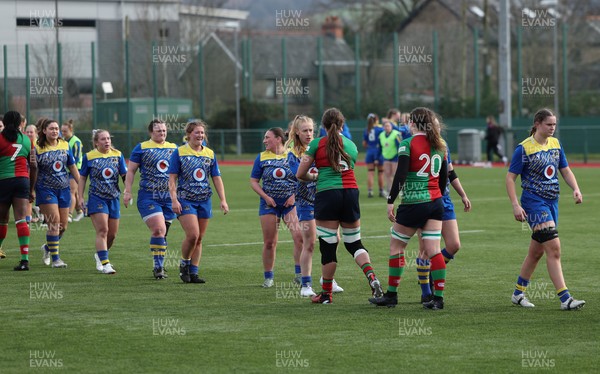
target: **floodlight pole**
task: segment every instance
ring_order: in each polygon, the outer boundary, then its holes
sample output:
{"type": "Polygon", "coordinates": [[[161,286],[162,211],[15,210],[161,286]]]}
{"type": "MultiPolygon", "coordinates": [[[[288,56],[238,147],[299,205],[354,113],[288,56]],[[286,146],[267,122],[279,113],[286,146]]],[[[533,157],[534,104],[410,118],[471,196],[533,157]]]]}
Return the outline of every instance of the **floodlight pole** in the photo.
{"type": "MultiPolygon", "coordinates": [[[[508,130],[512,128],[511,91],[511,70],[510,31],[510,4],[509,0],[500,0],[499,29],[499,87],[500,109],[500,114],[499,118],[500,126],[508,130]]],[[[513,142],[512,134],[510,133],[506,140],[506,152],[509,156],[512,154],[513,142]]]]}

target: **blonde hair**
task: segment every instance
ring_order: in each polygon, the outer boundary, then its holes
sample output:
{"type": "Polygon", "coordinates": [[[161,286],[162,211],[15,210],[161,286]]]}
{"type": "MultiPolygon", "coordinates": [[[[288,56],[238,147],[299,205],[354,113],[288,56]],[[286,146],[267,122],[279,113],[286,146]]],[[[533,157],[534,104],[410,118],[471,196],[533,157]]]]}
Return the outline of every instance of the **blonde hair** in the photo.
{"type": "Polygon", "coordinates": [[[299,156],[303,155],[306,150],[306,146],[302,144],[302,142],[298,133],[300,130],[300,125],[303,123],[310,123],[313,127],[314,132],[314,121],[310,117],[303,115],[297,115],[291,123],[290,130],[289,129],[288,139],[285,144],[286,148],[293,148],[296,154],[299,156]]]}
{"type": "Polygon", "coordinates": [[[195,128],[199,126],[203,127],[205,131],[204,140],[208,145],[208,143],[207,125],[203,120],[199,119],[198,119],[191,121],[186,124],[185,133],[186,134],[184,138],[186,142],[189,142],[190,135],[194,130],[195,128]]]}
{"type": "MultiPolygon", "coordinates": [[[[100,134],[102,133],[106,133],[111,137],[110,133],[108,130],[102,129],[96,129],[92,130],[92,141],[93,147],[97,149],[97,144],[99,137],[100,134]]],[[[112,146],[112,142],[111,145],[110,149],[113,150],[117,150],[112,146]]]]}

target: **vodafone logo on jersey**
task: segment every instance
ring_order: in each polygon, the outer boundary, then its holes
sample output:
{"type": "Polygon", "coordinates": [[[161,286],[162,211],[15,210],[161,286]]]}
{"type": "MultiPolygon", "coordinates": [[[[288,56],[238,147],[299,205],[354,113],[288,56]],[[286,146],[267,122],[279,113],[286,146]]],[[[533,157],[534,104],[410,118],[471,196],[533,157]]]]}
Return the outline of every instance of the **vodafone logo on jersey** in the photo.
{"type": "Polygon", "coordinates": [[[159,160],[156,165],[157,169],[162,173],[166,173],[169,167],[169,162],[166,160],[159,160]]]}
{"type": "Polygon", "coordinates": [[[545,168],[544,173],[544,174],[547,179],[552,179],[556,174],[556,170],[554,166],[553,165],[549,165],[545,168]]]}
{"type": "Polygon", "coordinates": [[[314,167],[310,167],[310,168],[308,172],[310,174],[314,174],[318,175],[318,172],[319,174],[318,168],[314,167]]]}
{"type": "Polygon", "coordinates": [[[278,179],[283,179],[286,177],[286,173],[285,169],[281,168],[276,168],[272,173],[273,178],[278,179]]]}
{"type": "Polygon", "coordinates": [[[114,172],[112,169],[108,168],[104,168],[102,171],[102,175],[105,180],[107,180],[113,177],[114,173],[114,172]]]}
{"type": "Polygon", "coordinates": [[[204,170],[200,168],[196,168],[193,173],[193,177],[196,181],[200,182],[205,180],[206,179],[206,175],[204,170]]]}
{"type": "Polygon", "coordinates": [[[54,171],[57,172],[62,171],[63,169],[63,163],[60,161],[55,161],[52,166],[54,171]]]}

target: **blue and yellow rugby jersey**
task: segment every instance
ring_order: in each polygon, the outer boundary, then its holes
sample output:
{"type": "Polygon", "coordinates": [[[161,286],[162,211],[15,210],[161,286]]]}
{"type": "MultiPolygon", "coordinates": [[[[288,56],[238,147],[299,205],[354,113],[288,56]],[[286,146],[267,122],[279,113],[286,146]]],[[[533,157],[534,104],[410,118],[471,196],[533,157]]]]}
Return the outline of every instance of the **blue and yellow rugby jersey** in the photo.
{"type": "Polygon", "coordinates": [[[102,153],[95,149],[83,155],[82,165],[80,175],[88,177],[90,183],[89,194],[108,200],[119,198],[120,194],[120,190],[118,184],[119,176],[127,174],[127,169],[124,158],[121,152],[117,150],[111,150],[106,153],[102,153]]]}
{"type": "Polygon", "coordinates": [[[137,145],[131,153],[130,160],[138,164],[140,171],[140,191],[149,193],[158,192],[165,192],[157,196],[162,196],[164,200],[170,201],[170,197],[168,193],[168,183],[169,177],[167,173],[172,155],[177,148],[176,144],[168,142],[161,144],[148,140],[137,145]]]}
{"type": "MultiPolygon", "coordinates": [[[[296,201],[296,205],[305,206],[313,206],[315,198],[316,190],[316,181],[312,181],[307,183],[299,181],[297,182],[296,195],[295,199],[296,201]]],[[[301,159],[294,148],[291,148],[288,154],[288,162],[290,169],[294,176],[297,172],[301,159]]],[[[310,174],[318,174],[318,170],[313,163],[309,169],[310,174]]]]}
{"type": "Polygon", "coordinates": [[[518,145],[513,155],[509,169],[509,172],[521,175],[521,186],[523,190],[549,200],[556,200],[559,196],[559,182],[557,174],[559,170],[568,166],[566,157],[558,139],[553,137],[549,137],[546,145],[540,145],[531,135],[518,145]]]}
{"type": "MultiPolygon", "coordinates": [[[[446,141],[444,140],[445,145],[446,143],[447,157],[447,161],[448,169],[451,167],[449,166],[453,164],[452,163],[449,146],[448,145],[446,141]]],[[[450,180],[448,177],[447,180],[446,186],[443,192],[442,193],[443,196],[449,196],[450,192],[450,184],[451,186],[450,180]]]]}
{"type": "Polygon", "coordinates": [[[366,143],[368,149],[376,149],[380,148],[379,136],[384,130],[383,126],[377,122],[370,131],[366,128],[363,134],[363,139],[366,143]]]}
{"type": "Polygon", "coordinates": [[[190,201],[206,201],[212,196],[212,190],[210,184],[209,177],[221,176],[220,172],[214,151],[206,147],[199,151],[194,151],[187,143],[176,149],[171,158],[168,174],[178,174],[178,179],[177,194],[178,198],[190,201]]]}
{"type": "Polygon", "coordinates": [[[255,160],[251,174],[251,178],[262,180],[262,188],[266,194],[273,198],[282,198],[286,199],[295,193],[297,181],[294,174],[290,168],[287,157],[288,152],[278,155],[270,151],[264,151],[259,154],[255,160]]]}
{"type": "Polygon", "coordinates": [[[55,146],[46,145],[45,147],[36,147],[38,170],[37,185],[45,188],[54,189],[63,189],[69,187],[69,175],[68,166],[75,164],[73,155],[68,143],[59,137],[58,142],[55,146]]]}

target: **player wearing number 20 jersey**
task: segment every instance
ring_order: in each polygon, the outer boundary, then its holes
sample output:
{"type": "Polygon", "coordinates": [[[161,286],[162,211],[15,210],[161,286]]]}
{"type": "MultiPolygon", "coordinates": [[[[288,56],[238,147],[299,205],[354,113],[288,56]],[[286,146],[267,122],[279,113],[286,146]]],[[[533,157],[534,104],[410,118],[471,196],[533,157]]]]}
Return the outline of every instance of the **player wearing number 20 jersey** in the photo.
{"type": "Polygon", "coordinates": [[[397,304],[397,290],[405,267],[404,250],[412,236],[419,230],[423,241],[423,251],[431,262],[431,273],[435,290],[433,299],[423,304],[426,309],[444,309],[443,293],[445,285],[446,267],[440,248],[441,231],[444,208],[442,200],[442,192],[446,185],[447,177],[446,145],[440,135],[439,119],[435,113],[429,109],[420,107],[413,110],[410,115],[410,126],[413,136],[401,142],[398,152],[399,156],[398,165],[388,200],[387,214],[389,220],[395,222],[391,230],[388,291],[383,297],[369,299],[370,302],[379,306],[393,306],[397,304]],[[394,200],[401,193],[401,202],[394,216],[394,200]]]}
{"type": "MultiPolygon", "coordinates": [[[[439,181],[442,165],[446,158],[444,153],[436,150],[432,149],[424,134],[414,134],[416,135],[401,142],[398,152],[399,156],[409,156],[409,164],[408,173],[403,187],[400,193],[401,201],[401,205],[425,203],[435,200],[442,197],[439,181]]],[[[394,183],[392,191],[398,188],[398,184],[394,183]]]]}

